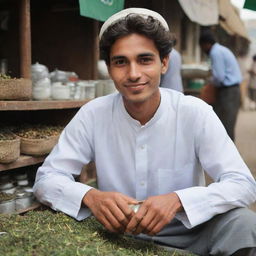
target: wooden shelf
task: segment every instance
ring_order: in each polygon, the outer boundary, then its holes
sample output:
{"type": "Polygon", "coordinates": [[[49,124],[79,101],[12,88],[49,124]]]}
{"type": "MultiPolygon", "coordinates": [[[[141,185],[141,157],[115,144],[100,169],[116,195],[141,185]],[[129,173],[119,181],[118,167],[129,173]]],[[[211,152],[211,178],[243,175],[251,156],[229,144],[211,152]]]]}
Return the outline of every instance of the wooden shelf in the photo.
{"type": "Polygon", "coordinates": [[[21,210],[16,211],[16,213],[21,214],[25,213],[29,211],[34,210],[40,207],[41,206],[43,205],[38,202],[36,200],[32,205],[24,209],[19,209],[21,210]]]}
{"type": "Polygon", "coordinates": [[[48,101],[0,101],[0,111],[15,111],[34,110],[38,110],[59,109],[66,109],[79,108],[91,100],[72,100],[62,101],[54,100],[56,101],[50,100],[48,101]]]}
{"type": "Polygon", "coordinates": [[[46,156],[35,157],[26,155],[21,155],[16,161],[8,164],[0,164],[0,171],[4,171],[6,170],[13,169],[26,166],[32,165],[40,163],[42,163],[46,157],[46,156]]]}

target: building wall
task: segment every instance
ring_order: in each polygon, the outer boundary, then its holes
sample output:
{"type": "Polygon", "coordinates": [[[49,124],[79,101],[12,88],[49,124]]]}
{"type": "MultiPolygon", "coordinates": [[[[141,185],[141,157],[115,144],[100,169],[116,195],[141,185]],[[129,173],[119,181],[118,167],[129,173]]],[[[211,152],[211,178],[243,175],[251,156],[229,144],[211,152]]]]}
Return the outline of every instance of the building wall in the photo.
{"type": "MultiPolygon", "coordinates": [[[[98,27],[97,29],[98,22],[92,19],[80,16],[78,1],[68,0],[30,0],[31,4],[31,29],[32,63],[38,62],[44,64],[52,71],[56,68],[63,70],[76,72],[81,79],[91,79],[96,78],[97,41],[98,27]]],[[[0,59],[7,59],[8,65],[8,74],[14,77],[20,77],[20,11],[20,0],[8,0],[0,3],[0,12],[8,12],[7,30],[0,27],[0,59]]]]}
{"type": "Polygon", "coordinates": [[[96,45],[94,41],[95,39],[95,20],[80,16],[78,6],[70,8],[71,9],[59,8],[55,5],[47,4],[43,5],[42,2],[39,6],[34,0],[34,5],[32,5],[31,12],[32,49],[32,63],[38,62],[45,65],[52,71],[56,68],[60,70],[73,71],[77,73],[81,79],[91,79],[94,77],[95,69],[95,57],[96,45]]]}
{"type": "Polygon", "coordinates": [[[19,24],[19,3],[16,1],[6,2],[0,3],[0,11],[6,13],[7,17],[7,21],[4,27],[0,29],[0,59],[6,59],[8,64],[8,74],[12,77],[20,77],[20,52],[19,43],[20,39],[19,24]]]}
{"type": "Polygon", "coordinates": [[[184,16],[185,15],[178,2],[179,1],[169,1],[165,0],[164,3],[163,9],[163,13],[162,13],[168,24],[170,28],[170,30],[175,36],[177,40],[177,45],[174,47],[179,51],[180,51],[183,38],[183,37],[181,29],[182,22],[181,24],[182,19],[184,16]]]}

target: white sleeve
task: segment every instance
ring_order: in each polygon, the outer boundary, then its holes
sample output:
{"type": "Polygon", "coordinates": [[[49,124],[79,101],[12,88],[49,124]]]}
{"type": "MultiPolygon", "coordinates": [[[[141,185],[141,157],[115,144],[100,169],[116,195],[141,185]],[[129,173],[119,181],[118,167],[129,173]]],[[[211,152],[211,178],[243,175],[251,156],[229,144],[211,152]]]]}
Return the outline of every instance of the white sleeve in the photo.
{"type": "Polygon", "coordinates": [[[178,195],[184,208],[184,212],[178,214],[176,216],[188,229],[205,222],[214,216],[228,211],[229,210],[238,207],[246,207],[256,200],[256,185],[255,180],[245,164],[231,139],[228,136],[222,124],[214,112],[210,110],[202,117],[203,121],[198,123],[198,132],[195,139],[196,141],[196,152],[203,168],[215,182],[206,187],[193,187],[177,191],[175,191],[178,195]]]}
{"type": "Polygon", "coordinates": [[[82,200],[84,196],[91,188],[91,187],[74,180],[80,173],[83,166],[93,159],[92,138],[92,130],[90,126],[90,118],[87,118],[85,111],[81,109],[67,126],[62,133],[57,144],[47,158],[42,166],[38,169],[35,182],[33,189],[35,195],[39,201],[49,206],[54,210],[61,211],[79,220],[86,218],[90,215],[89,209],[82,205],[82,200]],[[84,121],[84,120],[86,120],[86,125],[84,121]]]}

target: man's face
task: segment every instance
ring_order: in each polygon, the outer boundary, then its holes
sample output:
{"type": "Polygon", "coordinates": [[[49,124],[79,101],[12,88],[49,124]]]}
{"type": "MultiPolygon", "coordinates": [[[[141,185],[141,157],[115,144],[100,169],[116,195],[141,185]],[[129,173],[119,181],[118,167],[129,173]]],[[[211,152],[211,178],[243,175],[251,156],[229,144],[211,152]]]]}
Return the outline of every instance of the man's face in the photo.
{"type": "Polygon", "coordinates": [[[160,99],[159,87],[161,74],[166,72],[168,65],[168,57],[164,58],[161,63],[159,53],[152,40],[142,35],[136,34],[131,34],[117,40],[112,46],[110,53],[110,63],[108,67],[110,75],[114,82],[117,89],[122,95],[125,103],[137,103],[154,100],[156,99],[156,97],[160,99]]]}

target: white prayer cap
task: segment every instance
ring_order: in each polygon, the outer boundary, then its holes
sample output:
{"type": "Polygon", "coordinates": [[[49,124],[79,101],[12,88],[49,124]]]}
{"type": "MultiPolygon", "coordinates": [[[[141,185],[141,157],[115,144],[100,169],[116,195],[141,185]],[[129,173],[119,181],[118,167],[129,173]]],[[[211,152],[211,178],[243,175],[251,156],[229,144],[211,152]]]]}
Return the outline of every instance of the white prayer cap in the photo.
{"type": "Polygon", "coordinates": [[[99,35],[99,40],[108,27],[115,23],[119,20],[125,18],[127,15],[132,14],[136,14],[141,16],[145,18],[145,19],[149,17],[147,16],[151,16],[160,22],[164,28],[168,31],[169,31],[169,27],[167,23],[163,17],[158,13],[154,11],[148,9],[142,8],[128,8],[116,13],[107,19],[102,26],[99,35]]]}

